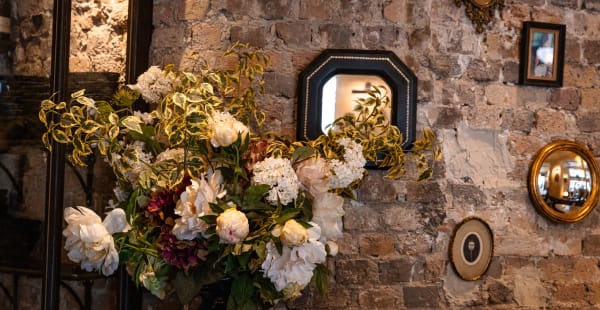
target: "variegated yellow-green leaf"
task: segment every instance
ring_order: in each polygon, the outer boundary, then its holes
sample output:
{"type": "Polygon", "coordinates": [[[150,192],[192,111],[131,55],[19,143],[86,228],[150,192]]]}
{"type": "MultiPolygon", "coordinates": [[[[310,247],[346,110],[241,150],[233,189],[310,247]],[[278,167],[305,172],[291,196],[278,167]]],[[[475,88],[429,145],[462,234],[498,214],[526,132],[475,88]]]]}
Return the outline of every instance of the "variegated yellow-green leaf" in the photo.
{"type": "Polygon", "coordinates": [[[119,132],[119,127],[117,126],[111,126],[109,130],[109,137],[111,140],[115,140],[118,136],[119,132]]]}
{"type": "Polygon", "coordinates": [[[56,105],[53,101],[46,99],[41,102],[41,109],[45,110],[49,110],[55,107],[56,105]]]}
{"type": "Polygon", "coordinates": [[[43,123],[45,127],[48,127],[47,119],[46,118],[46,114],[44,110],[40,110],[38,113],[38,119],[43,123]]]}
{"type": "Polygon", "coordinates": [[[55,106],[54,109],[57,110],[61,110],[66,108],[66,102],[61,102],[55,106]]]}
{"type": "Polygon", "coordinates": [[[141,123],[142,125],[143,121],[137,116],[128,116],[124,118],[123,118],[121,122],[125,128],[141,133],[142,133],[141,123]]]}
{"type": "Polygon", "coordinates": [[[59,129],[56,129],[52,131],[52,138],[56,141],[60,143],[68,143],[69,141],[69,139],[65,131],[63,131],[59,129]]]}
{"type": "Polygon", "coordinates": [[[117,114],[115,113],[110,113],[108,117],[109,122],[113,125],[117,125],[119,120],[119,118],[117,114]]]}
{"type": "Polygon", "coordinates": [[[94,132],[100,128],[100,124],[93,120],[89,120],[89,119],[85,121],[84,122],[81,128],[84,133],[89,134],[94,132]]]}
{"type": "Polygon", "coordinates": [[[76,98],[84,95],[85,93],[85,89],[80,89],[82,90],[79,90],[71,94],[71,98],[76,98]]]}
{"type": "Polygon", "coordinates": [[[48,133],[44,133],[42,136],[42,141],[45,147],[50,151],[52,151],[52,146],[50,142],[48,136],[49,138],[48,133]]]}
{"type": "Polygon", "coordinates": [[[172,99],[173,103],[177,106],[183,109],[185,108],[185,104],[187,101],[187,97],[185,94],[178,92],[174,94],[173,93],[172,99]]]}
{"type": "Polygon", "coordinates": [[[60,123],[60,127],[61,125],[64,129],[65,128],[73,127],[79,124],[78,120],[73,113],[63,113],[61,116],[60,123]]]}
{"type": "Polygon", "coordinates": [[[82,96],[78,96],[76,99],[76,101],[83,105],[87,107],[95,107],[94,100],[88,97],[82,96]]]}

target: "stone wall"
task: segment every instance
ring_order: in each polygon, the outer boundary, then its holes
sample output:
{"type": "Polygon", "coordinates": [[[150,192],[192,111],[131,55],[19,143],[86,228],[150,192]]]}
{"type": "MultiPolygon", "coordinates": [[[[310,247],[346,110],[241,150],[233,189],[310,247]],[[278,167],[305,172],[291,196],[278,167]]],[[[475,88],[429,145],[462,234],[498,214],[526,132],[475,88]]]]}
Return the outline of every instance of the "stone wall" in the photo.
{"type": "Polygon", "coordinates": [[[484,33],[478,34],[464,12],[451,1],[389,0],[351,1],[232,0],[222,1],[196,0],[155,0],[154,32],[151,53],[152,64],[161,65],[172,63],[186,70],[193,66],[185,56],[195,51],[218,67],[220,53],[232,42],[239,40],[263,48],[273,59],[272,69],[267,74],[267,89],[263,109],[270,112],[268,127],[293,137],[295,132],[296,85],[299,72],[325,48],[382,49],[394,51],[418,76],[418,128],[434,128],[443,146],[445,158],[437,165],[435,178],[426,182],[415,182],[412,173],[396,181],[385,180],[380,171],[370,171],[356,203],[346,203],[345,236],[341,243],[340,255],[330,262],[332,272],[329,295],[322,297],[311,291],[302,299],[290,304],[289,308],[338,309],[464,308],[471,307],[507,309],[519,307],[584,308],[600,303],[599,257],[600,231],[595,225],[600,220],[597,210],[580,223],[568,225],[551,223],[536,213],[527,195],[527,170],[534,154],[546,143],[556,139],[571,139],[588,146],[597,157],[600,153],[597,118],[600,114],[597,98],[600,94],[600,2],[593,0],[506,0],[506,6],[484,33]],[[520,31],[525,20],[567,24],[564,88],[518,86],[520,31]],[[478,216],[490,225],[495,237],[495,251],[491,267],[481,280],[470,282],[461,280],[452,269],[447,254],[453,229],[464,217],[478,216]]]}

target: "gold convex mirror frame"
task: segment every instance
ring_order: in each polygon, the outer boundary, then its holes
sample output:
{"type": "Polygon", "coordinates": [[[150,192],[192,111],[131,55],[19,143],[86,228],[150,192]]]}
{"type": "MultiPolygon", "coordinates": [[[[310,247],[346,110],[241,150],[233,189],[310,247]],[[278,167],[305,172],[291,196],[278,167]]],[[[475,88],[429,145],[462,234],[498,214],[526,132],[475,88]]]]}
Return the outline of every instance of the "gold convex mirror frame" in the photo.
{"type": "Polygon", "coordinates": [[[487,24],[491,22],[495,14],[496,9],[501,10],[504,8],[504,0],[455,0],[456,5],[459,7],[463,4],[465,5],[465,11],[468,18],[472,21],[475,26],[477,32],[482,33],[484,28],[487,24]]]}
{"type": "Polygon", "coordinates": [[[553,221],[561,223],[574,223],[582,220],[591,212],[598,202],[599,194],[598,180],[600,171],[597,162],[589,150],[580,144],[571,141],[559,140],[550,143],[543,147],[536,155],[530,168],[528,179],[528,188],[530,199],[540,214],[553,221]]]}

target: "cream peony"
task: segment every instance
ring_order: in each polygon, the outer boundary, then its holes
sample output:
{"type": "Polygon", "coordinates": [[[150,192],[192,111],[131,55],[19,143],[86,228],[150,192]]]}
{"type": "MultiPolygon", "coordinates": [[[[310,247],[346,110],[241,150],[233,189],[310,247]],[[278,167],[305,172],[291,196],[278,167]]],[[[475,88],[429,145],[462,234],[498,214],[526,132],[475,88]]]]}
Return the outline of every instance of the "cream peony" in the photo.
{"type": "Polygon", "coordinates": [[[212,116],[212,127],[213,127],[211,139],[211,144],[215,147],[225,147],[230,145],[236,141],[239,136],[244,137],[249,134],[248,128],[241,122],[237,120],[231,115],[227,112],[214,112],[212,116]]]}
{"type": "Polygon", "coordinates": [[[209,225],[201,219],[202,216],[214,214],[211,209],[209,204],[217,202],[217,199],[225,196],[226,191],[223,187],[223,178],[220,171],[217,171],[209,173],[207,179],[203,178],[199,180],[195,179],[190,180],[192,184],[186,187],[186,191],[181,194],[179,200],[176,205],[175,214],[182,216],[175,220],[175,224],[172,231],[178,240],[192,240],[205,232],[209,225]]]}
{"type": "Polygon", "coordinates": [[[235,244],[241,242],[248,235],[249,231],[249,224],[248,220],[246,216],[243,212],[239,211],[234,208],[229,208],[222,213],[217,217],[216,224],[216,232],[219,237],[221,243],[231,244],[235,244]]]}
{"type": "Polygon", "coordinates": [[[283,244],[291,247],[300,245],[304,244],[307,240],[308,236],[308,232],[306,228],[293,219],[292,219],[285,222],[284,226],[281,228],[281,232],[279,237],[282,243],[283,244]]]}
{"type": "Polygon", "coordinates": [[[327,176],[328,172],[328,168],[326,160],[319,158],[309,158],[297,164],[295,168],[296,174],[300,182],[303,186],[313,197],[328,191],[328,180],[327,176]]]}
{"type": "Polygon", "coordinates": [[[70,260],[81,264],[81,268],[87,271],[101,270],[103,274],[107,276],[112,274],[117,269],[119,261],[118,252],[116,251],[112,234],[119,232],[124,232],[129,231],[130,227],[125,218],[125,213],[123,209],[115,209],[109,212],[103,223],[100,217],[91,210],[85,207],[80,206],[76,208],[67,207],[64,212],[64,218],[67,223],[67,227],[63,230],[63,234],[66,238],[65,245],[65,249],[70,260]]]}
{"type": "Polygon", "coordinates": [[[315,223],[311,223],[312,227],[307,230],[308,234],[308,238],[306,242],[299,246],[292,247],[284,246],[280,253],[272,240],[267,245],[267,256],[261,267],[265,277],[268,277],[274,285],[277,291],[284,291],[286,294],[303,288],[310,283],[316,265],[325,262],[327,254],[323,243],[319,242],[320,234],[320,227],[315,223]]]}
{"type": "Polygon", "coordinates": [[[322,228],[321,235],[321,240],[324,241],[331,240],[335,241],[343,236],[343,226],[342,217],[345,213],[343,208],[344,200],[342,197],[336,194],[327,192],[328,193],[323,193],[315,197],[312,208],[313,214],[312,220],[322,228]]]}

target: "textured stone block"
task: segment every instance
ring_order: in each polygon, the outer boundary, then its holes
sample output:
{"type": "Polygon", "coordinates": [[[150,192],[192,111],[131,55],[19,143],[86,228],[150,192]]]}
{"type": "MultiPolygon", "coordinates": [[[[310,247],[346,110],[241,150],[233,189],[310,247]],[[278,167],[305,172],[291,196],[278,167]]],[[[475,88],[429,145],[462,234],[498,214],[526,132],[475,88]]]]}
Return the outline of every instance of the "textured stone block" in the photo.
{"type": "Polygon", "coordinates": [[[283,40],[286,45],[292,47],[305,47],[311,44],[311,28],[309,23],[277,23],[275,26],[276,33],[279,38],[283,40]]]}
{"type": "Polygon", "coordinates": [[[581,100],[580,95],[578,90],[573,88],[561,88],[559,89],[555,89],[550,92],[549,99],[550,107],[557,109],[565,110],[570,111],[574,111],[578,109],[580,105],[581,100]]]}
{"type": "Polygon", "coordinates": [[[599,64],[600,62],[600,41],[595,40],[593,41],[584,41],[583,44],[583,57],[587,60],[588,64],[599,64]]]}
{"type": "Polygon", "coordinates": [[[410,282],[413,268],[415,264],[412,260],[405,258],[401,259],[395,259],[382,262],[379,263],[379,277],[382,284],[394,284],[406,282],[410,282]]]}
{"type": "Polygon", "coordinates": [[[403,287],[404,305],[408,308],[423,308],[427,307],[436,308],[440,308],[442,305],[442,292],[440,287],[434,286],[426,286],[422,287],[403,287]]]}
{"type": "Polygon", "coordinates": [[[578,9],[579,7],[579,1],[577,0],[549,0],[549,3],[552,5],[564,8],[573,9],[578,9]]]}
{"type": "Polygon", "coordinates": [[[392,309],[400,307],[402,305],[402,301],[401,290],[387,287],[383,287],[381,288],[372,289],[364,291],[361,291],[358,296],[359,304],[363,309],[392,309]]]}
{"type": "Polygon", "coordinates": [[[512,303],[513,299],[513,293],[511,289],[502,283],[498,282],[492,282],[487,288],[488,296],[488,300],[490,304],[507,304],[512,303]]]}
{"type": "Polygon", "coordinates": [[[583,255],[586,256],[600,256],[600,235],[588,235],[582,240],[583,248],[583,255]]]}
{"type": "Polygon", "coordinates": [[[248,43],[255,47],[264,47],[267,43],[269,31],[266,27],[262,26],[251,27],[233,26],[230,30],[231,41],[234,42],[238,41],[242,43],[248,43]]]}
{"type": "Polygon", "coordinates": [[[372,284],[378,282],[378,268],[376,263],[366,259],[340,259],[336,261],[336,269],[335,276],[337,284],[346,285],[364,285],[368,283],[372,284]]]}
{"type": "Polygon", "coordinates": [[[377,257],[386,256],[390,255],[394,253],[394,248],[395,240],[392,236],[385,234],[369,234],[365,235],[361,235],[359,243],[360,254],[364,256],[372,256],[377,257]]]}

